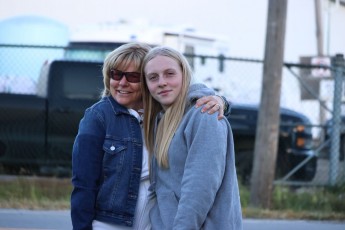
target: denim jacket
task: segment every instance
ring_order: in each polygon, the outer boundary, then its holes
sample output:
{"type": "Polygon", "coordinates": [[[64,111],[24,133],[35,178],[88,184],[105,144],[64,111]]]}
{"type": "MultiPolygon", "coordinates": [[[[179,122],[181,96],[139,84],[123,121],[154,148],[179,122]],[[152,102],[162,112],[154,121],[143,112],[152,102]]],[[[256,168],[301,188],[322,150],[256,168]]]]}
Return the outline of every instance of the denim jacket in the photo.
{"type": "Polygon", "coordinates": [[[141,129],[138,120],[128,112],[126,108],[120,105],[110,96],[103,98],[85,111],[84,116],[80,122],[79,126],[79,130],[74,143],[72,157],[72,183],[74,187],[71,196],[71,214],[73,229],[92,229],[92,221],[96,220],[126,226],[132,226],[133,223],[139,188],[142,165],[142,146],[143,148],[141,129]]]}

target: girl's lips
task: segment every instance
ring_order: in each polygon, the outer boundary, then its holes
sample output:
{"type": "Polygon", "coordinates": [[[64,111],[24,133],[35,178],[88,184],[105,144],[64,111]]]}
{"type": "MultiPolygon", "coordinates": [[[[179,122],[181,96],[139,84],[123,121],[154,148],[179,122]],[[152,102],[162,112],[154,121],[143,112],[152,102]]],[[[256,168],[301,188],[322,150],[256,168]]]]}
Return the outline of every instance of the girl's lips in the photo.
{"type": "Polygon", "coordinates": [[[159,95],[166,94],[172,91],[170,90],[166,90],[162,91],[158,93],[159,95]]]}

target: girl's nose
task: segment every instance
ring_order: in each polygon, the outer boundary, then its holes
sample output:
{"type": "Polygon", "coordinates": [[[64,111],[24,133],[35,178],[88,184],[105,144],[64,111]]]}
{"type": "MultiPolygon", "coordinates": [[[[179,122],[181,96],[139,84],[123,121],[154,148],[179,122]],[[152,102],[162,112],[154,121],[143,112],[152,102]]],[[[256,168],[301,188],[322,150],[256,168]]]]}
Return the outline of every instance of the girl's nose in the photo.
{"type": "Polygon", "coordinates": [[[162,76],[160,77],[159,78],[159,83],[158,81],[159,85],[159,86],[163,86],[167,85],[165,78],[162,76]]]}

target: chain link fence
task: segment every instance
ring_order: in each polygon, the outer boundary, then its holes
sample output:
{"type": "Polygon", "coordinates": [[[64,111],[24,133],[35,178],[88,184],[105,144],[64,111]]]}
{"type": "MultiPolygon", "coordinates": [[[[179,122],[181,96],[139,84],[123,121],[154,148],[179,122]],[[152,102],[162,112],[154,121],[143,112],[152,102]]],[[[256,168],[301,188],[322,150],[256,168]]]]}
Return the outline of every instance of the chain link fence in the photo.
{"type": "Polygon", "coordinates": [[[301,58],[301,64],[285,63],[285,67],[294,78],[298,80],[301,91],[301,98],[309,103],[309,109],[305,111],[314,121],[312,126],[314,139],[314,154],[318,159],[317,172],[313,180],[307,183],[302,183],[286,180],[301,167],[308,162],[312,158],[307,158],[292,170],[281,180],[276,182],[280,184],[319,185],[334,185],[340,183],[344,183],[345,169],[344,155],[345,153],[345,129],[344,131],[345,120],[343,104],[344,100],[344,86],[345,68],[343,55],[339,54],[334,57],[329,57],[329,64],[317,65],[311,65],[309,60],[306,64],[305,58],[301,58]]]}
{"type": "MultiPolygon", "coordinates": [[[[26,46],[14,45],[0,45],[0,123],[0,161],[2,173],[21,174],[54,174],[61,172],[69,176],[70,168],[70,156],[72,148],[73,139],[77,131],[77,124],[83,113],[69,115],[65,113],[64,121],[59,122],[60,136],[48,137],[57,128],[51,123],[47,109],[52,103],[42,95],[37,95],[50,79],[42,80],[43,70],[47,71],[44,67],[56,60],[71,60],[64,65],[55,65],[65,69],[61,70],[61,78],[75,78],[92,73],[101,77],[101,65],[106,55],[116,47],[84,45],[79,45],[72,47],[26,46]],[[86,66],[76,68],[72,61],[76,59],[78,63],[94,63],[93,68],[86,66]],[[57,139],[65,144],[64,146],[54,145],[49,142],[57,139]],[[20,108],[16,107],[17,99],[25,104],[20,108]],[[11,96],[18,96],[22,96],[16,99],[11,96]]],[[[282,109],[277,166],[277,183],[309,185],[321,185],[336,184],[342,177],[345,166],[343,158],[345,150],[345,138],[341,123],[341,115],[342,85],[345,70],[340,61],[336,61],[330,66],[321,66],[285,63],[283,73],[281,89],[281,106],[288,109],[282,109]],[[307,80],[304,70],[311,71],[318,68],[329,69],[332,73],[328,80],[335,85],[330,97],[320,97],[321,92],[315,90],[307,80]],[[302,95],[309,94],[308,98],[302,95]]],[[[238,170],[244,182],[248,181],[252,164],[257,114],[259,107],[261,93],[263,61],[257,59],[216,56],[185,54],[194,69],[196,82],[202,82],[226,97],[233,103],[232,113],[229,118],[234,134],[238,170]]],[[[81,88],[87,93],[94,86],[99,90],[102,86],[102,78],[97,78],[89,88],[83,86],[86,82],[66,81],[70,90],[81,88]]],[[[90,101],[73,100],[76,106],[82,104],[86,107],[98,99],[95,95],[90,101]]]]}

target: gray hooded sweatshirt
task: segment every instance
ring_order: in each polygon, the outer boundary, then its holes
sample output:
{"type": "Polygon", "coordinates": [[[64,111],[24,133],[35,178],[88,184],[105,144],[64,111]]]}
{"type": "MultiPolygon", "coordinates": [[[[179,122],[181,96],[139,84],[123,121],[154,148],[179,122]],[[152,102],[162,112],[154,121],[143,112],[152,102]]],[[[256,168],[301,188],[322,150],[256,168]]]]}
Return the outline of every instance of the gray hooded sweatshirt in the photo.
{"type": "MultiPolygon", "coordinates": [[[[156,201],[154,206],[150,212],[150,220],[152,225],[152,229],[162,230],[169,229],[176,229],[180,230],[185,229],[201,229],[220,230],[225,229],[242,230],[242,217],[239,191],[235,166],[234,145],[232,131],[229,123],[227,119],[217,120],[217,113],[210,115],[201,114],[200,109],[191,105],[187,110],[171,142],[168,153],[169,168],[160,168],[157,163],[154,156],[151,163],[151,188],[156,201]]],[[[202,85],[198,84],[191,86],[188,99],[190,101],[195,98],[210,94],[210,90],[202,85]]]]}

